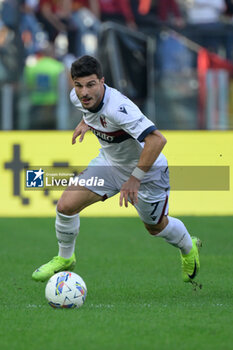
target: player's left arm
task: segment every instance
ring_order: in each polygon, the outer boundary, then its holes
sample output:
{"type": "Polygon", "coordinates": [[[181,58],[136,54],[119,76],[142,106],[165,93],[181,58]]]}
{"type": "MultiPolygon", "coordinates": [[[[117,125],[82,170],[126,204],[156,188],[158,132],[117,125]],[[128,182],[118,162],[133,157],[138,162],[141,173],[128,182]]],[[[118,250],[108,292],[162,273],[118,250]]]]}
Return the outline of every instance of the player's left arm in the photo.
{"type": "Polygon", "coordinates": [[[166,139],[158,130],[154,130],[144,138],[145,145],[142,151],[136,168],[133,172],[129,179],[122,185],[120,193],[120,206],[125,205],[125,207],[128,207],[128,197],[129,197],[133,205],[138,202],[138,191],[140,186],[141,180],[140,180],[143,176],[151,167],[161,152],[166,143],[166,139]]]}

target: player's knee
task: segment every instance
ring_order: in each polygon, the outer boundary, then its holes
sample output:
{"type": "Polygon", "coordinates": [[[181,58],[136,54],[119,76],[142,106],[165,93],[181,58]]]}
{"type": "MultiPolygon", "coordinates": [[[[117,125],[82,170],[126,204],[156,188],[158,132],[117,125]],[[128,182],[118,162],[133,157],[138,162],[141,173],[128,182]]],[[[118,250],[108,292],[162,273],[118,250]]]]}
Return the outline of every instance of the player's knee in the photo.
{"type": "Polygon", "coordinates": [[[159,234],[162,230],[163,229],[159,226],[161,225],[149,225],[145,224],[145,226],[147,230],[150,234],[154,236],[155,235],[159,234]]]}
{"type": "Polygon", "coordinates": [[[148,224],[144,222],[144,224],[149,233],[154,236],[158,234],[165,228],[168,223],[168,221],[167,216],[163,216],[162,221],[161,219],[160,223],[152,225],[150,224],[148,224]]]}
{"type": "Polygon", "coordinates": [[[69,203],[61,198],[60,198],[57,204],[57,211],[62,214],[67,215],[72,215],[76,214],[76,210],[75,212],[74,210],[69,204],[69,203]]]}

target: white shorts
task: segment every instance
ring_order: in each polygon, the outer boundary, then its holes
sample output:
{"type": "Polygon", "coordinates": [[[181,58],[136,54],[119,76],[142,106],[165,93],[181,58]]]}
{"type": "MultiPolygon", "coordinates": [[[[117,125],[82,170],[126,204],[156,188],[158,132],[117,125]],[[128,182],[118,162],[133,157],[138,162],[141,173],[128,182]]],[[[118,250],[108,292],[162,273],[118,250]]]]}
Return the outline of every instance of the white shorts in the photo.
{"type": "MultiPolygon", "coordinates": [[[[138,203],[134,205],[142,221],[148,224],[158,224],[161,220],[163,216],[168,214],[168,202],[170,186],[169,183],[169,171],[167,166],[165,167],[161,167],[160,171],[161,173],[157,180],[144,183],[141,183],[138,193],[138,203]]],[[[119,193],[123,183],[128,180],[129,176],[122,172],[119,166],[111,166],[102,153],[100,153],[97,157],[92,160],[84,171],[78,175],[79,179],[84,179],[86,183],[85,187],[102,197],[103,201],[119,193]]],[[[158,167],[155,172],[158,173],[158,167]]]]}

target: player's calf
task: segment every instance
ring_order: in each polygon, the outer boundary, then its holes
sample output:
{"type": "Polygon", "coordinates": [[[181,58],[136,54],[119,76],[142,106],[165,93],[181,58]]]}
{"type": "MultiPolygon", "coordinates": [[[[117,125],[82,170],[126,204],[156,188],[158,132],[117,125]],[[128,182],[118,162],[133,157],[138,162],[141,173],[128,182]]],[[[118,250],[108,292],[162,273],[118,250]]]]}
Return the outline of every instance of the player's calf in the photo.
{"type": "Polygon", "coordinates": [[[178,219],[164,216],[161,222],[155,225],[151,225],[144,223],[149,233],[155,236],[164,238],[166,242],[180,249],[181,254],[182,270],[182,277],[184,282],[196,283],[192,281],[197,275],[200,269],[199,253],[199,249],[201,246],[201,241],[195,237],[191,237],[184,224],[178,219]]]}
{"type": "Polygon", "coordinates": [[[160,224],[159,225],[161,226],[155,225],[150,225],[145,224],[149,232],[153,235],[164,238],[166,242],[180,249],[183,255],[184,254],[188,254],[190,251],[192,247],[192,240],[190,235],[182,221],[178,219],[168,216],[164,216],[160,224]],[[148,228],[149,225],[149,229],[148,228]]]}
{"type": "Polygon", "coordinates": [[[80,224],[79,214],[71,215],[72,216],[65,215],[61,213],[57,210],[56,221],[55,220],[56,236],[58,240],[59,250],[59,251],[58,255],[66,259],[70,258],[73,254],[75,249],[75,244],[76,238],[79,232],[80,224]]]}

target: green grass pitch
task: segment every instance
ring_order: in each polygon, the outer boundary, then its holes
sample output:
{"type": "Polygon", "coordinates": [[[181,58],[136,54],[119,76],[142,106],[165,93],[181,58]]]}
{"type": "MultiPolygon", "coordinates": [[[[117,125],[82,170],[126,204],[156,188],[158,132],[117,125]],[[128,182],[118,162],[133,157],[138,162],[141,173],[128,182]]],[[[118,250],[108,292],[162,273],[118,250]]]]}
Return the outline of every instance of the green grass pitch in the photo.
{"type": "Polygon", "coordinates": [[[0,247],[1,274],[0,293],[0,350],[80,349],[89,350],[150,350],[154,349],[205,350],[223,350],[232,349],[233,339],[232,330],[233,318],[232,257],[233,237],[232,233],[233,217],[182,217],[191,234],[199,235],[203,242],[201,254],[201,272],[198,280],[203,283],[203,289],[194,292],[191,285],[182,282],[181,277],[179,251],[160,239],[149,236],[138,218],[81,218],[81,231],[77,241],[78,262],[75,272],[81,275],[87,284],[88,292],[86,301],[82,309],[64,310],[52,309],[47,303],[44,296],[45,284],[32,281],[31,274],[34,269],[57,254],[57,245],[54,230],[54,219],[28,219],[22,218],[0,219],[1,242],[0,247]]]}

